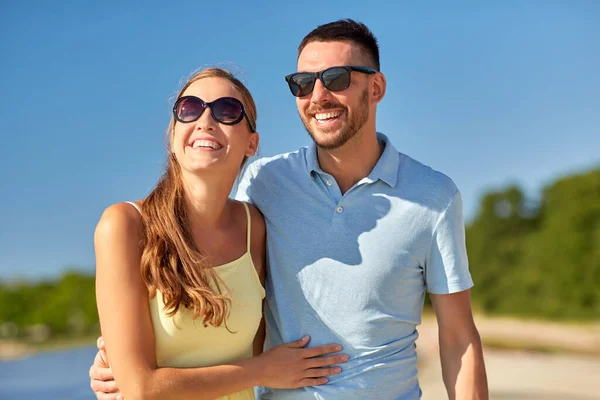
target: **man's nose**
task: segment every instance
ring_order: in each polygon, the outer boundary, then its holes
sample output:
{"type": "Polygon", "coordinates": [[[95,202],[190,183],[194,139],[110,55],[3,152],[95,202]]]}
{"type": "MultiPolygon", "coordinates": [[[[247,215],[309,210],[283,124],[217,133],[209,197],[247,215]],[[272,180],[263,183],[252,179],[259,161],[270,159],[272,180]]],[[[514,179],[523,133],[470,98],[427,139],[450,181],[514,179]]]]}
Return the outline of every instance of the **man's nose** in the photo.
{"type": "Polygon", "coordinates": [[[317,79],[314,86],[313,90],[311,94],[311,102],[316,103],[321,103],[325,102],[329,100],[331,96],[331,92],[324,86],[320,79],[317,79]]]}

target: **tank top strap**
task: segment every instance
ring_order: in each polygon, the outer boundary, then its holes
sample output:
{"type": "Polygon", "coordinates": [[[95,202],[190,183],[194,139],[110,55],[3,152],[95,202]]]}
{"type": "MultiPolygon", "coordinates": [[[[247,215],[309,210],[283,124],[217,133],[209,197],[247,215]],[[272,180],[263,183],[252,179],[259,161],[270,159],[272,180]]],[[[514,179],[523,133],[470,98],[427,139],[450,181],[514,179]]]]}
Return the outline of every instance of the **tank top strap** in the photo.
{"type": "Polygon", "coordinates": [[[141,215],[142,213],[141,208],[135,203],[134,202],[126,201],[125,203],[132,205],[141,215]]]}
{"type": "Polygon", "coordinates": [[[244,206],[246,212],[247,220],[247,252],[250,253],[251,243],[251,216],[248,204],[245,202],[241,202],[244,206]]]}

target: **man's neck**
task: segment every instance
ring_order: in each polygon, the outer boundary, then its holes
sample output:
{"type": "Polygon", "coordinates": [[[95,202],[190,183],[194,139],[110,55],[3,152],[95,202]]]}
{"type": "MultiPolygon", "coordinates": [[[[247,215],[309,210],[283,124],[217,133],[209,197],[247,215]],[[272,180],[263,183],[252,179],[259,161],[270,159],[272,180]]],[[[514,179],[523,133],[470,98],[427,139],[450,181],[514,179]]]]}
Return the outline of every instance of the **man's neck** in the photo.
{"type": "Polygon", "coordinates": [[[342,193],[346,193],[349,189],[362,179],[368,176],[377,163],[383,152],[385,146],[378,142],[375,131],[368,134],[364,132],[356,135],[341,147],[336,149],[328,150],[317,147],[317,156],[320,168],[334,177],[342,193]]]}

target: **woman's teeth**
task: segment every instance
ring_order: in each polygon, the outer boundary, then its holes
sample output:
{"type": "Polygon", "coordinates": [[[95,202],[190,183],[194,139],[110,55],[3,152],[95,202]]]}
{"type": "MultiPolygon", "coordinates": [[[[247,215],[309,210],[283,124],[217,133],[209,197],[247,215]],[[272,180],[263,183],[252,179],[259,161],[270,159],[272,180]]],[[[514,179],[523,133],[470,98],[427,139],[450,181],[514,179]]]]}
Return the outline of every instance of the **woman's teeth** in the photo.
{"type": "Polygon", "coordinates": [[[211,140],[195,140],[192,145],[192,148],[196,149],[201,147],[204,148],[210,148],[216,150],[220,150],[223,146],[218,143],[211,140]]]}

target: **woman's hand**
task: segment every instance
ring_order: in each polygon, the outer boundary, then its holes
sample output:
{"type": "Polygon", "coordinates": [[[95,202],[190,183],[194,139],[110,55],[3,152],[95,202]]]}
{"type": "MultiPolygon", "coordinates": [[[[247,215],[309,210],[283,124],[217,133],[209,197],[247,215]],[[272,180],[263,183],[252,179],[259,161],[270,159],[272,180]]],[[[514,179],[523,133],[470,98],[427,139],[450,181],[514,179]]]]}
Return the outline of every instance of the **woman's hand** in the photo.
{"type": "Polygon", "coordinates": [[[332,344],[309,348],[305,348],[309,341],[309,335],[296,341],[282,344],[266,351],[256,358],[260,371],[259,385],[274,388],[296,388],[306,386],[313,386],[325,384],[329,381],[326,377],[340,373],[342,368],[333,365],[348,361],[348,356],[344,354],[331,354],[342,350],[341,346],[332,344]]]}

